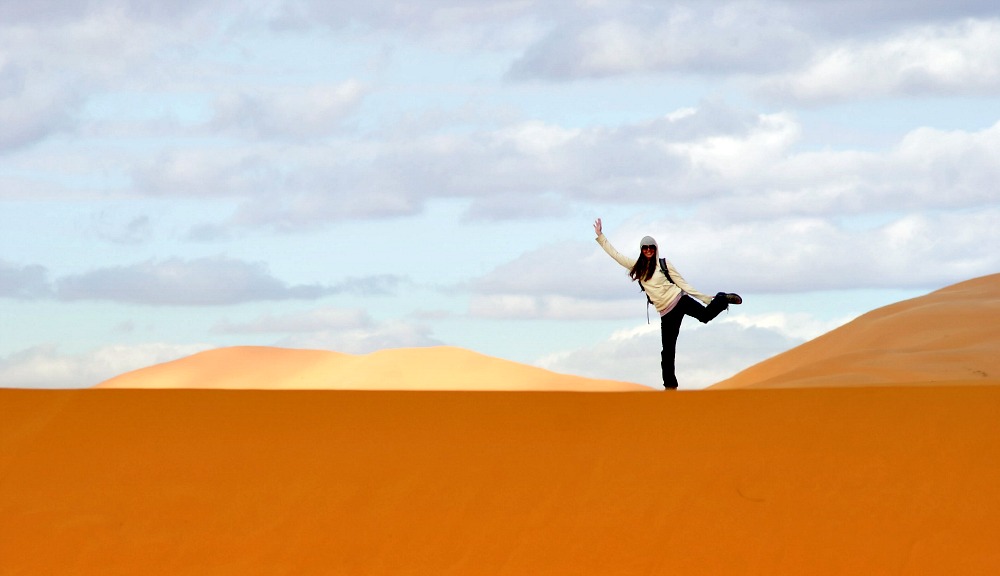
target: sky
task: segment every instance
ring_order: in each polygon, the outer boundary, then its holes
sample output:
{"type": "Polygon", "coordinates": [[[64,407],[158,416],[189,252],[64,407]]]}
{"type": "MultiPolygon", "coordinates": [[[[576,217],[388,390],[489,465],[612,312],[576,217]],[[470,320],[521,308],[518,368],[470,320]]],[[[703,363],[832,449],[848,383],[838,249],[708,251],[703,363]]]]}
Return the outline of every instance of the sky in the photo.
{"type": "Polygon", "coordinates": [[[246,344],[362,353],[387,348],[447,345],[570,374],[660,385],[658,324],[636,284],[593,241],[596,217],[617,250],[638,256],[639,239],[650,234],[682,275],[702,293],[738,292],[745,300],[706,326],[687,318],[678,341],[677,373],[682,388],[701,388],[835,328],[870,310],[1000,270],[1000,5],[993,0],[536,1],[428,0],[424,2],[101,0],[82,2],[0,0],[0,387],[88,387],[120,373],[213,348],[246,344]]]}

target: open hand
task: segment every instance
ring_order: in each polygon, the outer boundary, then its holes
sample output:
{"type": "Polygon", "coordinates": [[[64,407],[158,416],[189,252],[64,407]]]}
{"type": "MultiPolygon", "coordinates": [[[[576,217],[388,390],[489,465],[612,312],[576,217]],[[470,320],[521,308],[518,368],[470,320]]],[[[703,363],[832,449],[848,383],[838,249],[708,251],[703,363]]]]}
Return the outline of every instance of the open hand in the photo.
{"type": "Polygon", "coordinates": [[[602,233],[602,222],[600,218],[597,218],[594,224],[594,229],[597,236],[600,236],[602,233]]]}

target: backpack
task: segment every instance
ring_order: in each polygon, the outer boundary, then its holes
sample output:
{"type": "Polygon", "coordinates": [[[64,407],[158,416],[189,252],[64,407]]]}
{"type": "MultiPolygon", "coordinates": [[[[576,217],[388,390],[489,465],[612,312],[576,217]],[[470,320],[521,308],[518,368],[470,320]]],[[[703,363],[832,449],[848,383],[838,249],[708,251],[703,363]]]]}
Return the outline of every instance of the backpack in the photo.
{"type": "MultiPolygon", "coordinates": [[[[659,258],[660,269],[670,283],[674,283],[674,282],[670,275],[667,267],[665,258],[659,258]]],[[[647,323],[649,323],[649,313],[648,308],[652,303],[647,293],[647,323]]],[[[641,282],[639,284],[641,290],[645,293],[645,290],[641,282]]]]}

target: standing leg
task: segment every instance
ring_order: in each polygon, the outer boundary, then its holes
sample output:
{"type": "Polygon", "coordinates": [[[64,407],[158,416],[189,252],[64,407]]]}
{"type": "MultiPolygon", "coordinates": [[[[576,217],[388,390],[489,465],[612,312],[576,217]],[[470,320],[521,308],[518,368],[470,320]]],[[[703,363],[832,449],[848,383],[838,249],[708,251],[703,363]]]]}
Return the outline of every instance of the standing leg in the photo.
{"type": "Polygon", "coordinates": [[[681,306],[677,306],[661,318],[661,338],[662,342],[661,363],[662,376],[665,389],[675,389],[679,386],[675,373],[675,365],[676,343],[684,313],[681,306]]]}
{"type": "Polygon", "coordinates": [[[725,293],[719,292],[707,306],[702,305],[699,301],[687,295],[683,295],[672,310],[661,318],[661,338],[662,342],[661,367],[664,385],[665,389],[676,389],[678,385],[675,372],[676,343],[683,318],[686,315],[694,317],[703,323],[707,323],[715,318],[723,311],[728,309],[729,301],[725,293]]]}

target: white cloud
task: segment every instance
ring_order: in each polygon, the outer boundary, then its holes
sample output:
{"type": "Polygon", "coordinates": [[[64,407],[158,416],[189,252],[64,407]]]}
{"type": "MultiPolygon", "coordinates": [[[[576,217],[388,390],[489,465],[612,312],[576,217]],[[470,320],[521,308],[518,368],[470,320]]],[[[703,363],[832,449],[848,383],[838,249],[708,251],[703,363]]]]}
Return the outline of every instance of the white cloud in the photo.
{"type": "Polygon", "coordinates": [[[51,293],[51,288],[48,281],[48,273],[44,267],[36,265],[16,265],[0,259],[0,298],[31,299],[49,297],[51,293]]]}
{"type": "Polygon", "coordinates": [[[656,73],[728,75],[777,74],[780,79],[768,84],[774,97],[824,101],[836,99],[920,93],[996,93],[999,87],[996,54],[998,6],[985,0],[962,2],[866,2],[846,0],[834,3],[759,0],[751,2],[699,2],[580,4],[573,15],[563,15],[545,36],[530,44],[509,71],[513,78],[571,79],[656,73]]]}
{"type": "Polygon", "coordinates": [[[917,128],[902,137],[896,146],[882,153],[828,150],[816,152],[795,152],[799,127],[786,118],[775,120],[775,129],[754,134],[753,138],[720,137],[716,146],[713,141],[682,144],[698,162],[704,175],[693,182],[701,186],[714,181],[733,192],[706,199],[705,212],[735,220],[761,219],[795,215],[814,215],[829,218],[854,215],[926,210],[965,209],[995,206],[994,182],[1000,180],[1000,166],[995,160],[1000,152],[1000,123],[974,132],[917,128]]]}
{"type": "Polygon", "coordinates": [[[147,215],[131,216],[125,221],[120,217],[107,211],[102,211],[92,217],[92,224],[93,234],[97,237],[113,244],[126,246],[144,244],[150,240],[153,234],[153,219],[147,215]]]}
{"type": "Polygon", "coordinates": [[[186,147],[161,151],[154,156],[137,159],[131,170],[131,195],[166,197],[218,197],[238,199],[239,206],[229,219],[214,226],[218,232],[232,228],[268,228],[284,231],[305,230],[333,222],[359,218],[382,218],[416,213],[427,197],[435,195],[428,190],[437,182],[414,180],[417,174],[406,173],[385,164],[381,158],[407,158],[414,143],[382,143],[365,140],[342,139],[317,143],[255,142],[186,147]]]}
{"type": "Polygon", "coordinates": [[[278,341],[277,346],[297,348],[324,349],[353,354],[363,354],[383,349],[395,348],[435,346],[444,344],[431,335],[431,330],[426,326],[404,320],[383,322],[350,329],[323,330],[309,333],[294,334],[278,341]]]}
{"type": "Polygon", "coordinates": [[[155,157],[140,159],[132,171],[133,188],[136,195],[167,196],[251,196],[261,193],[266,194],[280,191],[284,177],[282,167],[266,160],[263,153],[250,147],[226,147],[221,149],[208,150],[189,148],[161,151],[155,157]]]}
{"type": "Polygon", "coordinates": [[[80,388],[93,386],[105,380],[123,373],[152,365],[177,359],[211,348],[205,344],[190,344],[180,345],[160,343],[148,343],[136,345],[107,345],[83,354],[63,354],[53,345],[43,345],[16,352],[0,359],[0,387],[17,388],[80,388]]]}
{"type": "Polygon", "coordinates": [[[263,300],[314,299],[339,291],[334,288],[319,285],[301,286],[289,286],[269,274],[265,264],[248,262],[222,257],[187,260],[173,258],[160,261],[152,260],[133,265],[103,268],[80,274],[59,278],[55,284],[57,297],[64,300],[101,300],[156,305],[220,305],[263,300]]]}
{"type": "MultiPolygon", "coordinates": [[[[619,272],[624,276],[625,270],[601,251],[596,242],[563,242],[540,247],[525,253],[514,260],[503,264],[485,275],[472,281],[469,286],[473,293],[489,296],[504,294],[552,295],[583,299],[590,298],[615,299],[626,294],[617,283],[607,281],[609,273],[619,272]]],[[[587,224],[582,222],[581,235],[588,235],[587,224]]]]}
{"type": "Polygon", "coordinates": [[[897,148],[889,155],[881,184],[887,188],[891,178],[916,201],[903,206],[911,207],[973,208],[983,206],[995,206],[997,202],[996,184],[1000,179],[1000,164],[996,161],[1000,154],[1000,120],[992,126],[977,132],[949,131],[927,128],[918,128],[905,135],[897,148]]]}
{"type": "Polygon", "coordinates": [[[537,121],[520,122],[473,132],[413,134],[404,144],[394,142],[378,150],[371,177],[381,180],[388,178],[402,194],[420,201],[430,197],[461,197],[522,207],[506,212],[510,218],[533,218],[540,202],[554,203],[581,201],[649,202],[652,197],[664,202],[689,203],[720,192],[720,177],[703,169],[712,148],[721,148],[727,162],[739,151],[754,151],[753,160],[762,158],[761,146],[773,155],[777,140],[793,140],[795,127],[771,117],[737,110],[719,103],[707,102],[695,113],[674,114],[612,128],[602,126],[573,130],[537,121]]]}
{"type": "MultiPolygon", "coordinates": [[[[676,373],[681,389],[703,388],[733,375],[740,371],[803,342],[800,338],[790,336],[782,330],[757,325],[750,321],[735,321],[739,314],[729,313],[704,326],[690,318],[684,322],[677,342],[676,373]]],[[[663,386],[660,364],[662,347],[659,322],[616,332],[598,344],[571,351],[550,354],[536,361],[536,365],[559,372],[598,378],[605,378],[635,382],[656,388],[663,386]]]]}
{"type": "MultiPolygon", "coordinates": [[[[861,228],[849,221],[814,217],[765,219],[737,222],[703,218],[649,220],[648,211],[631,223],[605,222],[606,235],[621,253],[637,255],[638,239],[648,233],[658,240],[662,255],[670,260],[691,284],[702,292],[735,291],[746,295],[877,288],[936,288],[966,279],[993,273],[1000,268],[1000,255],[992,247],[1000,244],[1000,207],[977,210],[889,216],[875,225],[861,228]],[[626,226],[627,236],[615,230],[626,226]]],[[[622,268],[594,244],[566,242],[530,251],[469,283],[471,315],[496,318],[632,318],[644,297],[622,268]]]]}
{"type": "Polygon", "coordinates": [[[86,272],[60,277],[50,283],[46,268],[37,265],[19,266],[0,260],[0,297],[19,299],[53,298],[65,301],[101,300],[135,304],[197,306],[226,305],[257,301],[280,300],[313,300],[335,294],[392,295],[405,280],[402,276],[391,274],[347,277],[334,284],[290,285],[271,275],[266,264],[261,262],[249,262],[221,256],[190,259],[174,258],[158,260],[153,259],[132,265],[98,268],[86,272]]]}
{"type": "Polygon", "coordinates": [[[366,90],[362,84],[354,79],[335,85],[309,85],[301,87],[288,87],[279,91],[271,89],[254,93],[229,93],[219,96],[215,105],[215,116],[211,123],[211,127],[218,130],[230,131],[256,138],[312,138],[328,136],[341,129],[345,120],[360,104],[366,90]]]}
{"type": "Polygon", "coordinates": [[[533,319],[560,320],[585,320],[618,319],[641,314],[642,308],[641,298],[635,298],[631,300],[603,301],[553,295],[498,294],[494,295],[476,295],[471,298],[469,306],[469,314],[474,317],[512,320],[533,319]]]}
{"type": "Polygon", "coordinates": [[[75,115],[83,101],[72,86],[60,86],[30,70],[30,64],[6,59],[0,52],[0,127],[0,154],[28,146],[53,136],[73,130],[77,124],[75,115]]]}
{"type": "Polygon", "coordinates": [[[279,3],[273,12],[271,25],[278,29],[306,29],[320,25],[337,31],[350,30],[357,34],[388,34],[450,50],[508,50],[519,47],[537,38],[542,32],[542,20],[571,16],[578,10],[577,6],[555,6],[535,0],[497,0],[486,3],[476,0],[433,0],[405,3],[378,0],[370,2],[333,2],[321,0],[294,0],[279,3]]]}
{"type": "Polygon", "coordinates": [[[538,78],[563,79],[671,71],[703,74],[760,71],[795,63],[811,38],[806,31],[795,26],[788,11],[778,3],[756,2],[701,3],[689,2],[673,2],[660,4],[634,4],[623,10],[609,11],[593,10],[566,26],[556,26],[550,35],[532,46],[512,66],[510,74],[513,78],[538,78]]]}
{"type": "Polygon", "coordinates": [[[278,339],[274,345],[293,348],[324,349],[345,353],[362,354],[386,348],[433,346],[443,344],[431,335],[431,329],[421,323],[408,320],[375,321],[366,310],[358,309],[335,308],[319,308],[281,314],[265,314],[247,321],[237,321],[223,320],[212,327],[211,332],[222,334],[274,334],[278,339]]]}
{"type": "Polygon", "coordinates": [[[764,82],[762,90],[776,99],[791,99],[806,102],[829,102],[898,95],[1000,94],[1000,19],[979,20],[967,19],[957,23],[928,25],[905,29],[889,36],[836,42],[816,52],[811,63],[800,72],[790,72],[764,82]]]}
{"type": "Polygon", "coordinates": [[[213,14],[205,2],[133,2],[113,0],[86,3],[42,2],[25,3],[7,2],[0,3],[0,57],[24,72],[25,85],[51,86],[58,92],[70,87],[88,90],[107,86],[112,82],[142,81],[155,78],[164,71],[160,66],[166,63],[187,64],[185,46],[209,38],[213,31],[202,19],[213,14]],[[13,9],[19,5],[42,5],[36,10],[13,9]]]}
{"type": "Polygon", "coordinates": [[[869,0],[841,0],[837,2],[789,0],[777,0],[776,4],[785,5],[797,12],[796,17],[802,25],[830,30],[839,35],[855,34],[869,36],[883,29],[893,29],[928,22],[947,22],[966,17],[987,17],[998,14],[998,6],[991,0],[956,0],[949,2],[941,2],[937,0],[880,0],[876,2],[869,0]]]}
{"type": "Polygon", "coordinates": [[[721,226],[708,219],[677,222],[669,220],[652,223],[647,228],[659,242],[662,251],[694,286],[705,292],[734,291],[775,293],[826,290],[846,290],[868,288],[936,288],[959,281],[992,273],[1000,268],[1000,256],[992,247],[1000,244],[1000,207],[979,210],[905,215],[888,218],[888,222],[862,229],[851,224],[823,218],[794,218],[731,223],[721,226]]]}
{"type": "Polygon", "coordinates": [[[813,339],[837,328],[853,320],[856,316],[850,316],[829,320],[821,320],[809,314],[805,313],[767,312],[768,313],[748,314],[742,313],[730,314],[719,320],[722,324],[735,324],[746,330],[758,329],[773,332],[791,341],[804,342],[813,339]]]}
{"type": "Polygon", "coordinates": [[[767,166],[782,160],[799,139],[801,127],[787,114],[760,115],[756,117],[751,129],[735,132],[707,135],[669,144],[668,151],[682,158],[691,166],[687,182],[704,189],[716,182],[749,187],[762,184],[759,174],[762,166],[767,166]]]}
{"type": "MultiPolygon", "coordinates": [[[[268,228],[284,231],[309,230],[346,219],[373,219],[416,214],[433,198],[469,198],[469,219],[512,220],[566,215],[578,202],[655,203],[682,208],[709,203],[710,212],[739,219],[797,215],[848,215],[894,210],[973,207],[991,202],[991,183],[1000,178],[1000,168],[994,160],[1000,147],[1000,124],[975,132],[915,128],[888,151],[798,151],[803,128],[792,113],[764,114],[730,107],[718,101],[705,101],[695,111],[688,107],[653,119],[611,127],[566,128],[552,122],[529,120],[457,131],[439,125],[398,138],[373,133],[362,137],[345,134],[318,142],[211,140],[176,147],[170,144],[126,159],[124,169],[132,195],[234,198],[240,205],[228,219],[209,225],[214,237],[225,237],[227,227],[268,228]]],[[[65,178],[81,178],[86,158],[72,157],[69,165],[44,166],[65,178]]],[[[121,172],[123,166],[111,167],[97,152],[88,164],[121,172]]],[[[38,194],[34,186],[26,186],[23,194],[38,194]]],[[[17,184],[5,188],[6,193],[17,194],[17,184]]],[[[62,195],[78,194],[78,190],[64,189],[62,195]]]]}
{"type": "MultiPolygon", "coordinates": [[[[752,50],[758,43],[795,29],[808,36],[866,34],[876,27],[893,27],[913,23],[949,20],[964,16],[988,16],[997,13],[996,3],[989,0],[955,0],[951,2],[932,0],[842,0],[836,3],[794,0],[773,0],[705,2],[690,1],[650,2],[639,0],[598,1],[582,0],[555,3],[543,0],[498,0],[485,4],[478,0],[432,0],[405,4],[384,0],[359,3],[316,0],[293,0],[277,3],[272,11],[273,25],[278,28],[306,28],[322,25],[335,30],[352,29],[358,33],[368,32],[396,34],[415,41],[453,48],[506,49],[533,47],[536,43],[547,44],[552,50],[561,43],[572,43],[570,39],[554,40],[558,34],[572,38],[608,22],[642,25],[645,36],[653,36],[655,30],[670,31],[701,46],[712,41],[723,46],[708,49],[722,54],[741,48],[755,56],[752,50]]],[[[647,55],[654,62],[663,57],[656,53],[647,55]]],[[[623,39],[634,45],[641,45],[641,40],[623,39]]]]}
{"type": "Polygon", "coordinates": [[[525,219],[564,214],[577,202],[655,203],[676,208],[707,204],[706,213],[742,220],[803,215],[835,216],[930,208],[971,208],[992,203],[992,183],[1000,179],[1000,166],[994,161],[1000,148],[1000,124],[975,132],[914,129],[886,152],[796,151],[803,128],[790,114],[755,114],[705,102],[696,114],[673,115],[614,128],[565,129],[533,121],[474,133],[414,135],[405,142],[364,142],[360,151],[337,154],[350,147],[345,143],[323,150],[305,150],[272,157],[264,151],[201,155],[194,151],[176,155],[141,177],[141,189],[166,194],[224,193],[245,199],[233,222],[246,226],[268,226],[288,231],[349,218],[373,218],[415,213],[431,198],[469,198],[473,201],[469,216],[491,219],[525,219]]]}
{"type": "Polygon", "coordinates": [[[213,327],[211,331],[221,333],[300,333],[365,329],[373,326],[372,318],[364,311],[357,309],[331,308],[316,309],[279,315],[263,315],[249,321],[239,322],[224,320],[213,327]]]}

